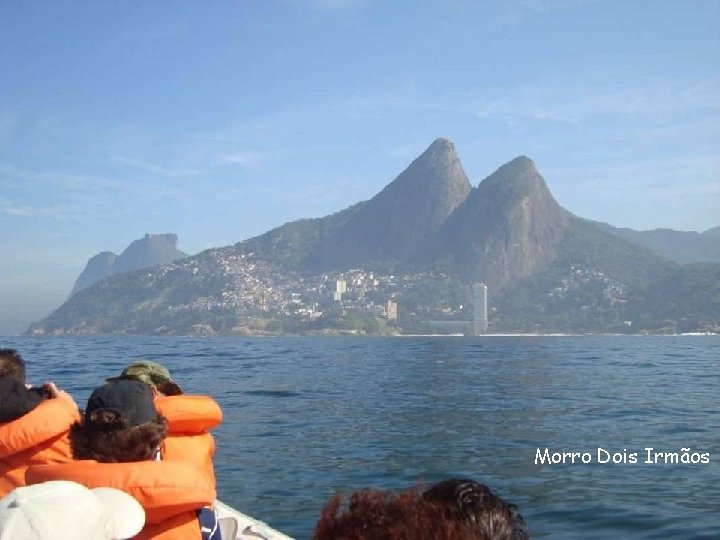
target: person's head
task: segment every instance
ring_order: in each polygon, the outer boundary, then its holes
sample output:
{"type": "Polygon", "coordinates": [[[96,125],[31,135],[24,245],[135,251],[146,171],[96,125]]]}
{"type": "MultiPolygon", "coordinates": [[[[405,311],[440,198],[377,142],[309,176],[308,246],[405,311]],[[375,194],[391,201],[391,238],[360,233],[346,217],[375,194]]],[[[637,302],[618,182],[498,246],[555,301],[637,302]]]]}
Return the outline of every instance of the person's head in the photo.
{"type": "Polygon", "coordinates": [[[70,434],[72,448],[75,459],[93,459],[100,462],[133,462],[153,459],[166,436],[168,429],[166,419],[156,411],[153,401],[153,396],[149,386],[137,380],[120,379],[95,389],[88,401],[84,414],[83,421],[73,425],[70,434]]]}
{"type": "Polygon", "coordinates": [[[13,378],[24,385],[26,380],[25,368],[25,364],[20,354],[15,349],[3,348],[0,351],[0,378],[8,377],[13,378]]]}
{"type": "Polygon", "coordinates": [[[438,540],[527,540],[529,536],[526,524],[514,505],[507,503],[495,495],[485,486],[471,480],[451,479],[433,485],[423,493],[417,488],[394,494],[390,492],[375,490],[365,490],[354,493],[348,500],[337,494],[324,508],[315,529],[314,540],[409,540],[430,538],[438,540]]]}
{"type": "Polygon", "coordinates": [[[109,540],[133,537],[142,530],[145,520],[143,507],[130,495],[114,488],[97,488],[92,490],[74,482],[66,481],[51,481],[43,483],[17,488],[0,500],[0,540],[53,540],[71,535],[78,540],[109,540]]]}
{"type": "Polygon", "coordinates": [[[18,419],[33,410],[44,399],[40,393],[27,389],[25,385],[13,377],[0,377],[0,423],[6,423],[18,419]]]}
{"type": "Polygon", "coordinates": [[[489,538],[503,540],[524,540],[529,538],[527,526],[515,505],[505,501],[495,494],[486,486],[469,479],[460,479],[454,478],[439,482],[425,491],[422,497],[427,501],[441,505],[444,513],[448,518],[471,524],[481,538],[489,538]]]}
{"type": "Polygon", "coordinates": [[[172,379],[169,371],[166,367],[159,363],[148,360],[138,360],[128,365],[121,373],[119,377],[107,378],[107,382],[124,379],[138,380],[148,385],[162,395],[178,395],[183,393],[181,387],[172,379]]]}
{"type": "Polygon", "coordinates": [[[396,494],[379,490],[365,490],[353,493],[349,499],[341,495],[336,495],[323,509],[313,535],[313,540],[413,540],[422,539],[445,540],[476,540],[483,537],[478,536],[471,524],[449,518],[446,514],[443,506],[425,500],[419,490],[413,489],[396,494]]]}

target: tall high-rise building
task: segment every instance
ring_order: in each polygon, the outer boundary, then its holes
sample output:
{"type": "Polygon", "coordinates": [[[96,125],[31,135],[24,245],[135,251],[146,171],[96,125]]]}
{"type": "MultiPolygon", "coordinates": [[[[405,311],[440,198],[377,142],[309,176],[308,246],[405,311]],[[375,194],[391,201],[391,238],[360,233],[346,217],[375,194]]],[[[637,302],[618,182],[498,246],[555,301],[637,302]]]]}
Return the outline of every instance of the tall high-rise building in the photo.
{"type": "Polygon", "coordinates": [[[344,278],[340,278],[336,280],[336,292],[342,294],[346,292],[347,290],[347,283],[345,279],[344,278]]]}
{"type": "Polygon", "coordinates": [[[387,305],[387,319],[390,320],[397,320],[398,316],[398,307],[397,303],[392,300],[388,300],[387,305]]]}
{"type": "Polygon", "coordinates": [[[342,301],[342,295],[347,292],[347,284],[346,280],[342,277],[336,280],[336,288],[333,294],[333,299],[336,301],[342,301]]]}
{"type": "Polygon", "coordinates": [[[488,289],[486,285],[481,283],[477,283],[472,286],[474,311],[473,314],[473,331],[474,335],[478,335],[487,333],[488,327],[488,314],[487,295],[488,289]]]}

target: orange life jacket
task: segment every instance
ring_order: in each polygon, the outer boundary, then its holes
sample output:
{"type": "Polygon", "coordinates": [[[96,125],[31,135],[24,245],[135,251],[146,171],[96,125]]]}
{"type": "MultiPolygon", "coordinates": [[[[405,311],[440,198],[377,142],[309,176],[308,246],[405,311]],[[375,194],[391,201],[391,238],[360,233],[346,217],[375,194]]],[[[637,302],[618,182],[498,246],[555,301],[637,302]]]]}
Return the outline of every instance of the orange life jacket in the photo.
{"type": "Polygon", "coordinates": [[[146,515],[146,525],[136,539],[178,540],[197,540],[201,538],[200,526],[197,517],[196,510],[213,504],[216,494],[203,472],[189,463],[178,461],[150,461],[123,463],[102,463],[92,460],[81,460],[70,463],[32,466],[26,472],[27,483],[31,484],[60,479],[75,481],[89,488],[108,487],[120,489],[133,496],[144,508],[146,515]]]}
{"type": "Polygon", "coordinates": [[[176,460],[187,461],[202,469],[215,487],[215,477],[213,465],[213,458],[215,451],[215,442],[213,436],[208,432],[222,422],[222,411],[215,401],[208,396],[183,394],[171,396],[160,396],[155,398],[154,402],[157,409],[168,420],[169,432],[162,445],[162,459],[172,461],[176,460]]]}
{"type": "Polygon", "coordinates": [[[61,398],[45,399],[38,404],[36,408],[19,418],[0,425],[0,497],[4,496],[15,488],[25,485],[25,471],[30,466],[51,463],[64,463],[72,460],[72,453],[68,436],[71,425],[80,419],[80,413],[73,404],[61,398]]]}

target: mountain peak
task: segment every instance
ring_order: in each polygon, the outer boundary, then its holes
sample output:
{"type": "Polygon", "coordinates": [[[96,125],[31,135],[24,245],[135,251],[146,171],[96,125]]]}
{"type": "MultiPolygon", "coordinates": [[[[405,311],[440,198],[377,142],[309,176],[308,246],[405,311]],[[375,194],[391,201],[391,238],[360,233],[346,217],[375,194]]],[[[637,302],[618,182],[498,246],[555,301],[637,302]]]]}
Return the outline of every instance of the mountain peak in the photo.
{"type": "Polygon", "coordinates": [[[498,175],[504,177],[514,177],[528,175],[538,175],[538,171],[535,164],[531,159],[524,155],[521,155],[506,163],[497,169],[493,176],[498,175]]]}
{"type": "Polygon", "coordinates": [[[507,193],[513,192],[517,195],[523,194],[526,195],[537,191],[546,192],[549,196],[549,191],[542,176],[539,173],[533,161],[529,158],[523,155],[515,158],[499,167],[495,172],[483,180],[478,187],[483,192],[489,190],[493,191],[500,190],[507,193]]]}
{"type": "Polygon", "coordinates": [[[118,256],[111,252],[101,252],[90,259],[82,273],[78,278],[72,291],[71,295],[112,274],[168,263],[189,256],[176,248],[178,237],[176,233],[152,234],[147,233],[143,238],[134,241],[118,256]]]}
{"type": "Polygon", "coordinates": [[[439,150],[444,150],[455,151],[455,147],[451,140],[443,137],[437,137],[431,144],[428,148],[428,150],[432,149],[439,150]]]}
{"type": "Polygon", "coordinates": [[[398,176],[379,193],[356,211],[310,259],[320,268],[347,268],[367,260],[400,262],[408,259],[433,235],[446,219],[468,196],[472,188],[463,169],[452,142],[444,138],[438,138],[398,176]]]}
{"type": "Polygon", "coordinates": [[[436,240],[435,253],[450,253],[458,267],[474,280],[499,288],[512,281],[533,274],[546,266],[553,259],[567,223],[568,215],[556,202],[532,160],[524,156],[519,156],[499,168],[479,184],[446,222],[436,240]]]}
{"type": "Polygon", "coordinates": [[[451,167],[459,160],[454,144],[449,139],[443,138],[436,138],[419,157],[415,159],[408,169],[415,168],[424,168],[429,167],[436,170],[451,167]]]}
{"type": "Polygon", "coordinates": [[[157,241],[166,243],[175,247],[178,241],[178,235],[175,233],[161,233],[157,234],[149,233],[145,233],[143,240],[137,240],[134,242],[151,241],[157,241]]]}

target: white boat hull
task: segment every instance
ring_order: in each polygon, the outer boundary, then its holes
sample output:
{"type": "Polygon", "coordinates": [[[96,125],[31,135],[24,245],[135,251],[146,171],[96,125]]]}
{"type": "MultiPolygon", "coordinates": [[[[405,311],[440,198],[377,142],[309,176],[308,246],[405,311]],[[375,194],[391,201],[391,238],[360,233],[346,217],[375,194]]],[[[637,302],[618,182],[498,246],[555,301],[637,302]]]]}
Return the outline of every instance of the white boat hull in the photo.
{"type": "MultiPolygon", "coordinates": [[[[219,521],[225,518],[233,518],[237,523],[237,530],[235,534],[235,540],[293,540],[292,538],[280,532],[273,529],[266,524],[242,513],[217,500],[215,504],[219,521]]],[[[234,540],[231,538],[226,539],[223,535],[223,540],[234,540]]]]}

